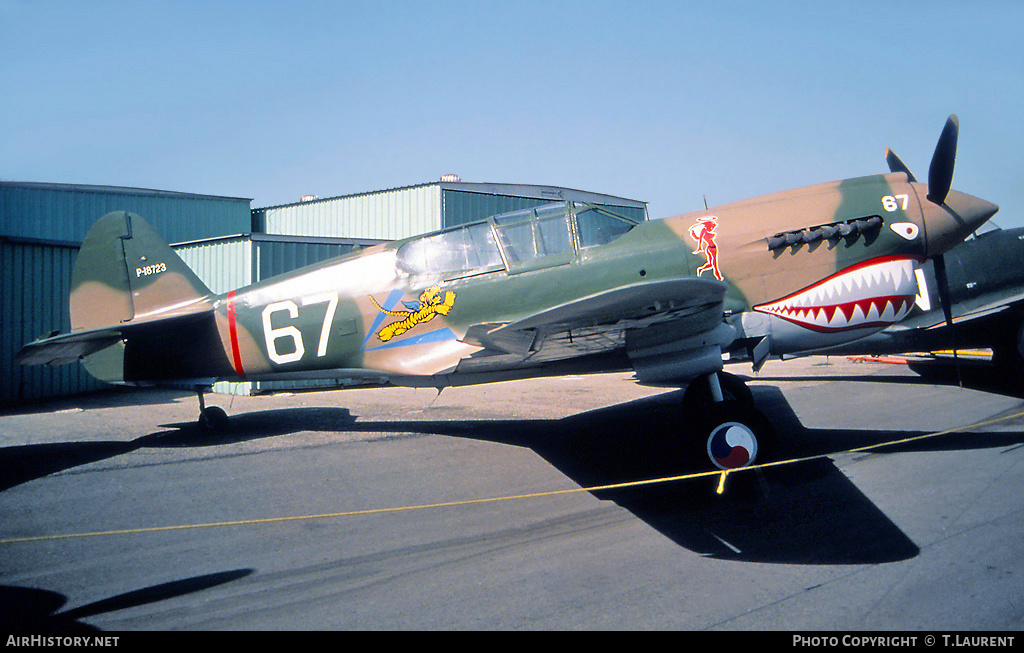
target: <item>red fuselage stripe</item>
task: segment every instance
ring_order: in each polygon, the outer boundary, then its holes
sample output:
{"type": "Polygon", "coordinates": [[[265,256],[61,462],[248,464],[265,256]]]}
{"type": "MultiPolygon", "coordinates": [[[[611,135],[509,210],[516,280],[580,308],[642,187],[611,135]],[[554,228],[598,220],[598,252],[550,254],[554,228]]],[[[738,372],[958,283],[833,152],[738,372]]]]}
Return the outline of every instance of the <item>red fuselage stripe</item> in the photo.
{"type": "Polygon", "coordinates": [[[227,294],[227,311],[234,367],[236,372],[240,377],[245,375],[242,363],[237,334],[235,307],[235,291],[233,290],[227,294]]]}

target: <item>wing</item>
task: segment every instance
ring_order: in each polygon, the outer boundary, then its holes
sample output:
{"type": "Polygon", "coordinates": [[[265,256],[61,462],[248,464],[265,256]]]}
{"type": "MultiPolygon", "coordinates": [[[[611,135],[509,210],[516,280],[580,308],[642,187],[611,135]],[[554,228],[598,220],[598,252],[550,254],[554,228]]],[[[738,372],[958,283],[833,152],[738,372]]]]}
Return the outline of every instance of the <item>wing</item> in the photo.
{"type": "Polygon", "coordinates": [[[723,322],[723,300],[727,285],[719,281],[699,278],[683,278],[625,286],[569,302],[512,323],[477,324],[468,329],[463,341],[485,349],[459,363],[456,372],[479,372],[533,366],[592,355],[624,351],[641,382],[688,380],[698,374],[721,368],[721,347],[731,342],[735,335],[733,328],[723,322]]]}
{"type": "MultiPolygon", "coordinates": [[[[954,306],[954,312],[953,319],[955,324],[962,324],[989,317],[1005,311],[1018,309],[1024,306],[1024,288],[1011,288],[998,292],[987,293],[980,297],[958,301],[954,306]]],[[[906,319],[886,329],[893,331],[909,331],[917,329],[936,329],[946,327],[945,321],[941,308],[933,305],[932,310],[913,314],[906,319]]]]}
{"type": "Polygon", "coordinates": [[[958,323],[966,322],[990,316],[1008,310],[1019,308],[1024,302],[1024,288],[1017,287],[998,292],[989,293],[985,296],[980,298],[958,302],[953,321],[958,323]]]}

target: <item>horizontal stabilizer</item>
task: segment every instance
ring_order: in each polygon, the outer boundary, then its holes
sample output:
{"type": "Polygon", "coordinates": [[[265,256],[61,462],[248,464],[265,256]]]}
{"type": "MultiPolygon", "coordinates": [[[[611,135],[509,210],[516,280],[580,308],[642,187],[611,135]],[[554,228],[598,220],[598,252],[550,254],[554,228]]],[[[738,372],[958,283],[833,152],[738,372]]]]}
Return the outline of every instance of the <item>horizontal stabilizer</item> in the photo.
{"type": "Polygon", "coordinates": [[[115,211],[97,220],[82,243],[72,272],[69,305],[71,332],[42,337],[24,346],[16,355],[15,360],[22,365],[60,365],[82,361],[87,371],[100,380],[116,383],[189,376],[196,369],[228,369],[217,331],[214,309],[216,297],[163,239],[155,229],[139,216],[125,211],[115,211]]]}
{"type": "Polygon", "coordinates": [[[22,347],[15,357],[16,362],[25,365],[59,365],[72,363],[84,357],[101,350],[122,340],[121,332],[115,329],[95,329],[95,330],[76,332],[41,338],[22,347]]]}
{"type": "Polygon", "coordinates": [[[200,310],[189,313],[152,317],[148,319],[141,319],[115,326],[42,337],[22,347],[16,355],[14,360],[23,365],[58,365],[72,363],[136,335],[162,331],[172,333],[199,321],[212,318],[213,309],[211,305],[203,305],[200,310]]]}

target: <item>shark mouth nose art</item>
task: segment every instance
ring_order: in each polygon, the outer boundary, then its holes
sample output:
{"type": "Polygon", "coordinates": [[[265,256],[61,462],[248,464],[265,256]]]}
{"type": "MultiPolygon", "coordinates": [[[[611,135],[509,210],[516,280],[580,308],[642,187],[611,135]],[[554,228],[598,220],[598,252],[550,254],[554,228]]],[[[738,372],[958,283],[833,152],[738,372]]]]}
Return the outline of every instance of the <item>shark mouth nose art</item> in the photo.
{"type": "Polygon", "coordinates": [[[821,332],[836,332],[859,328],[885,326],[898,322],[908,314],[914,305],[917,292],[913,258],[896,256],[873,259],[846,269],[788,296],[772,302],[755,306],[754,310],[776,316],[810,329],[821,332]]]}

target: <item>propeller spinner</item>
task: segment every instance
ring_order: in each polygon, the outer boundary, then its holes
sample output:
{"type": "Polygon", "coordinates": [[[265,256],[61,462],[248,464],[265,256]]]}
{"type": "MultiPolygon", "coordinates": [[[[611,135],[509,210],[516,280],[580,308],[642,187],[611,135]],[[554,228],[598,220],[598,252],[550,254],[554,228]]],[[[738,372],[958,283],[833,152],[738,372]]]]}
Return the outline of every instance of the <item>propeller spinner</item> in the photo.
{"type": "Polygon", "coordinates": [[[985,200],[950,189],[955,165],[959,127],[958,117],[954,114],[949,116],[941,133],[930,164],[927,185],[920,184],[907,166],[890,148],[886,150],[886,159],[891,171],[906,174],[909,181],[923,190],[920,194],[926,196],[930,203],[922,205],[926,236],[926,255],[935,258],[973,232],[998,211],[998,206],[985,200]]]}

